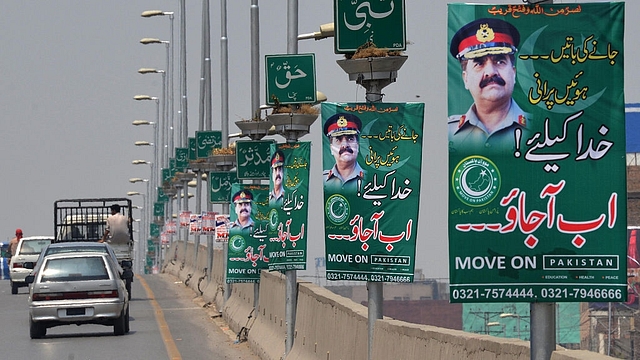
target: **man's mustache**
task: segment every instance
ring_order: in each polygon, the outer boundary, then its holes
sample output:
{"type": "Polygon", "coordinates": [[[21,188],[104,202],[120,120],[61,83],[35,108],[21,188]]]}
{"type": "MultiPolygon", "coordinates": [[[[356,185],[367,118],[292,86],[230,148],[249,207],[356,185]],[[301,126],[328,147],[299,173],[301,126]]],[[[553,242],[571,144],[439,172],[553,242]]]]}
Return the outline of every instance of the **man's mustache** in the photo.
{"type": "Polygon", "coordinates": [[[246,209],[242,209],[241,208],[240,213],[250,213],[250,211],[246,209]]]}
{"type": "Polygon", "coordinates": [[[339,151],[339,155],[341,155],[346,152],[348,152],[352,154],[354,153],[353,149],[349,146],[343,146],[345,147],[341,147],[339,151]]]}
{"type": "Polygon", "coordinates": [[[496,74],[486,78],[483,78],[479,84],[480,88],[483,88],[492,83],[499,84],[497,85],[503,86],[507,83],[498,75],[496,74]]]}

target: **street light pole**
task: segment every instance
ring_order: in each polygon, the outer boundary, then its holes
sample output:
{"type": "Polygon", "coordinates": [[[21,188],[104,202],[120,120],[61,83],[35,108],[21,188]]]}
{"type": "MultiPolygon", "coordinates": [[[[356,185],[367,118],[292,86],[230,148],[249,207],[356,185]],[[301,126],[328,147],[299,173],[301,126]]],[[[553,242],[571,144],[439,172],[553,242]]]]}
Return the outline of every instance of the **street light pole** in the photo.
{"type": "MultiPolygon", "coordinates": [[[[154,125],[155,144],[158,144],[158,135],[159,137],[157,125],[159,124],[160,116],[160,110],[159,101],[158,97],[154,97],[146,95],[137,95],[133,98],[138,101],[149,100],[154,100],[156,103],[156,121],[154,125]]],[[[157,187],[160,179],[159,172],[161,168],[161,164],[158,161],[158,152],[160,151],[157,146],[155,146],[154,157],[154,167],[155,165],[154,174],[155,184],[157,187]]],[[[154,198],[156,195],[156,189],[154,189],[154,198]]],[[[134,123],[135,126],[139,124],[134,123]]]]}
{"type": "Polygon", "coordinates": [[[169,119],[169,148],[170,150],[174,148],[174,126],[175,122],[174,115],[174,75],[175,71],[174,62],[174,12],[170,12],[157,10],[151,10],[149,11],[145,11],[140,15],[143,17],[168,16],[170,21],[170,39],[168,43],[170,50],[168,51],[167,66],[169,80],[168,85],[168,102],[169,106],[168,111],[170,115],[166,118],[169,119]]]}
{"type": "MultiPolygon", "coordinates": [[[[167,144],[168,124],[166,110],[166,100],[162,100],[162,133],[160,146],[162,151],[160,163],[162,167],[168,168],[169,148],[167,144]]],[[[160,70],[149,68],[142,68],[137,71],[141,74],[158,73],[162,75],[162,98],[166,99],[166,74],[165,70],[160,70]]]]}
{"type": "MultiPolygon", "coordinates": [[[[139,235],[139,239],[137,248],[136,252],[137,254],[136,258],[137,258],[138,269],[139,273],[143,272],[140,272],[141,262],[141,254],[143,254],[141,244],[143,244],[145,240],[141,240],[139,235]]],[[[138,195],[142,196],[143,202],[143,204],[146,204],[146,196],[145,194],[133,191],[129,191],[131,192],[127,192],[127,196],[134,196],[138,195]]],[[[143,228],[147,226],[146,223],[144,213],[143,211],[143,219],[142,224],[143,222],[143,228]]],[[[134,178],[129,180],[133,183],[137,181],[139,181],[137,180],[143,181],[143,179],[140,179],[134,178]]],[[[144,231],[140,231],[139,234],[145,234],[144,231]]]]}

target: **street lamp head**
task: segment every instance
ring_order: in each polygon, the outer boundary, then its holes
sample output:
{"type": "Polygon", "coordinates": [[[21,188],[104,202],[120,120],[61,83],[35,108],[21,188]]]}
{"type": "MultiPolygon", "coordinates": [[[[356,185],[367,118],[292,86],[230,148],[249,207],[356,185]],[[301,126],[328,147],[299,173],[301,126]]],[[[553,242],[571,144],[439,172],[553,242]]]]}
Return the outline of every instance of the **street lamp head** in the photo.
{"type": "Polygon", "coordinates": [[[153,143],[151,143],[147,141],[135,141],[135,146],[153,146],[153,143]]]}
{"type": "Polygon", "coordinates": [[[313,39],[318,40],[324,39],[328,37],[335,37],[334,23],[328,23],[326,24],[320,25],[320,31],[306,34],[301,34],[297,36],[297,40],[313,39]]]}
{"type": "Polygon", "coordinates": [[[141,195],[141,193],[134,191],[129,191],[128,193],[127,191],[127,196],[132,196],[141,195]]]}
{"type": "Polygon", "coordinates": [[[166,72],[164,70],[160,70],[151,68],[140,68],[138,71],[138,73],[142,74],[155,73],[160,73],[162,74],[166,72]]]}
{"type": "Polygon", "coordinates": [[[143,164],[149,164],[151,163],[145,160],[134,160],[133,159],[132,164],[136,165],[143,164]]]}
{"type": "Polygon", "coordinates": [[[143,100],[155,100],[159,99],[157,97],[153,97],[148,95],[135,95],[134,98],[134,100],[140,101],[143,100]]]}
{"type": "Polygon", "coordinates": [[[158,38],[144,38],[140,40],[140,44],[141,43],[145,45],[150,44],[169,44],[169,41],[157,39],[158,38]]]}
{"type": "Polygon", "coordinates": [[[138,178],[131,178],[130,177],[129,182],[133,183],[140,182],[146,182],[150,181],[148,179],[138,178]]]}
{"type": "Polygon", "coordinates": [[[145,120],[135,120],[131,123],[136,126],[143,125],[153,125],[156,123],[145,120]]]}
{"type": "Polygon", "coordinates": [[[519,317],[519,315],[512,313],[503,313],[498,316],[501,318],[518,317],[519,317]]]}
{"type": "Polygon", "coordinates": [[[172,12],[167,12],[159,10],[150,10],[142,12],[141,16],[144,17],[149,17],[160,16],[171,15],[175,14],[172,12]]]}

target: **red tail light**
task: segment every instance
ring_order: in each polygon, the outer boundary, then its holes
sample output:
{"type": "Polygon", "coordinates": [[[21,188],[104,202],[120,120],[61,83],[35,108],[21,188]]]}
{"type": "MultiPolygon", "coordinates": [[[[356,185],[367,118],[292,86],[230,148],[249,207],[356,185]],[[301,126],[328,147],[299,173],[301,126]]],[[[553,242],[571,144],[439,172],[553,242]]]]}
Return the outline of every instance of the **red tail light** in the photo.
{"type": "Polygon", "coordinates": [[[75,292],[53,293],[34,293],[32,297],[32,301],[40,301],[63,300],[91,299],[102,298],[118,298],[119,296],[118,290],[107,290],[109,291],[75,292]]]}
{"type": "Polygon", "coordinates": [[[12,268],[23,268],[23,263],[15,262],[14,262],[11,264],[12,268]]]}

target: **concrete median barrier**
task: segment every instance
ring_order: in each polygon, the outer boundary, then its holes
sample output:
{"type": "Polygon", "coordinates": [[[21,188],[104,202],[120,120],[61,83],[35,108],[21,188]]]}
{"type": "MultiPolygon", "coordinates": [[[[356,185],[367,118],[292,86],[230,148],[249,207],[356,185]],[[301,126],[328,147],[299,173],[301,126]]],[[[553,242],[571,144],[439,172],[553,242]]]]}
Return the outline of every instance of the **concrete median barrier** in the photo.
{"type": "MultiPolygon", "coordinates": [[[[285,309],[285,277],[279,272],[262,271],[260,280],[258,305],[254,312],[254,284],[234,284],[228,301],[223,305],[223,297],[220,293],[224,279],[222,251],[217,248],[214,252],[214,262],[212,280],[207,282],[203,297],[205,301],[216,302],[231,330],[237,333],[245,327],[250,348],[262,359],[269,360],[347,360],[364,360],[368,358],[368,317],[367,308],[317,285],[304,282],[298,284],[295,337],[293,347],[288,355],[284,358],[286,332],[285,309]]],[[[407,360],[437,359],[442,360],[483,360],[488,359],[503,360],[528,360],[530,356],[530,342],[489,336],[384,318],[376,321],[375,327],[372,360],[402,359],[407,360]]],[[[183,255],[184,243],[174,242],[168,252],[174,255],[166,260],[164,269],[184,281],[189,273],[202,272],[203,267],[200,253],[205,258],[206,250],[199,249],[197,262],[193,255],[193,243],[183,255]],[[186,265],[180,270],[182,259],[186,265]]],[[[563,349],[559,347],[552,355],[551,360],[610,360],[615,358],[588,351],[563,349]]]]}

